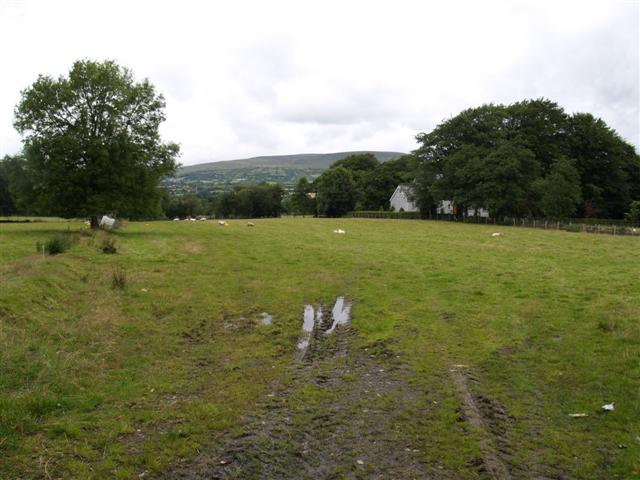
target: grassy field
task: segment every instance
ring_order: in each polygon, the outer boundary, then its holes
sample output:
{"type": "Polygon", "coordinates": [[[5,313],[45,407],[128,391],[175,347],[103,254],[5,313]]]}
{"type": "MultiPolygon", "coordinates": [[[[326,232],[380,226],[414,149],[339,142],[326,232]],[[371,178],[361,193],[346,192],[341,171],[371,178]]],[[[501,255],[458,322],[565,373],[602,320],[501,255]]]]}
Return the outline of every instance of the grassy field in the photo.
{"type": "MultiPolygon", "coordinates": [[[[636,478],[640,476],[640,240],[633,238],[501,227],[504,237],[490,237],[496,227],[421,221],[300,219],[255,220],[255,229],[238,220],[223,228],[214,222],[166,222],[132,223],[113,234],[84,235],[66,254],[43,257],[35,252],[35,243],[59,232],[82,229],[81,223],[0,224],[0,478],[132,478],[161,476],[175,466],[216,448],[277,386],[288,385],[287,400],[319,407],[331,391],[295,381],[295,351],[305,304],[331,304],[338,294],[353,300],[353,350],[383,343],[407,369],[421,418],[410,415],[397,419],[396,429],[410,433],[418,459],[433,478],[492,478],[479,466],[487,436],[513,478],[636,478]],[[475,429],[465,414],[464,387],[479,406],[485,429],[475,429]],[[102,254],[99,249],[106,236],[116,238],[118,254],[102,254]],[[273,315],[272,325],[260,325],[262,311],[273,315]],[[602,412],[601,405],[615,401],[615,411],[602,412]],[[332,234],[334,228],[346,229],[346,235],[332,234]],[[585,418],[572,418],[571,413],[587,413],[585,418]],[[116,275],[126,284],[113,285],[116,275]]],[[[347,469],[336,477],[367,478],[347,469]]],[[[380,412],[386,408],[383,395],[376,400],[380,412]]],[[[345,417],[342,431],[349,433],[350,421],[345,417]]],[[[293,407],[294,422],[304,414],[293,407]]],[[[354,392],[360,379],[352,378],[354,392]]]]}

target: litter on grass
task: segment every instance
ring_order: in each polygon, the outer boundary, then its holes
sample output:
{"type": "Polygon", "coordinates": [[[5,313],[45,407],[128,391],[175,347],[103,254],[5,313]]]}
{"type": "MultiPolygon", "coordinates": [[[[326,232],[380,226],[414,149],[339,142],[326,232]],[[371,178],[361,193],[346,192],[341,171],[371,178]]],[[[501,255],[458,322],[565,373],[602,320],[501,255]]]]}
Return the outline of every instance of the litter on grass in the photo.
{"type": "Polygon", "coordinates": [[[568,415],[573,418],[581,418],[586,417],[589,415],[585,413],[573,413],[568,415]]]}
{"type": "Polygon", "coordinates": [[[106,215],[104,215],[101,219],[99,225],[101,227],[107,229],[111,229],[114,227],[115,223],[115,219],[106,215]]]}

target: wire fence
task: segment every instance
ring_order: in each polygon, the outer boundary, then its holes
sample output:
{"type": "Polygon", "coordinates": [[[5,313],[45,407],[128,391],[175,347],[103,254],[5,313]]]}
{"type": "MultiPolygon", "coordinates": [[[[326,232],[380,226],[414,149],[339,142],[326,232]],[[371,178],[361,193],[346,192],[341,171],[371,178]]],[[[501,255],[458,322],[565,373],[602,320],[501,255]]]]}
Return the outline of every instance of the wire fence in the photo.
{"type": "Polygon", "coordinates": [[[625,235],[640,236],[640,224],[623,220],[611,219],[580,218],[559,220],[554,220],[535,218],[526,218],[504,217],[500,219],[476,216],[470,217],[458,217],[454,215],[438,214],[424,217],[418,212],[363,211],[354,211],[348,215],[353,218],[424,220],[450,221],[452,222],[493,225],[513,226],[553,230],[560,230],[572,232],[580,232],[596,234],[625,235]]]}

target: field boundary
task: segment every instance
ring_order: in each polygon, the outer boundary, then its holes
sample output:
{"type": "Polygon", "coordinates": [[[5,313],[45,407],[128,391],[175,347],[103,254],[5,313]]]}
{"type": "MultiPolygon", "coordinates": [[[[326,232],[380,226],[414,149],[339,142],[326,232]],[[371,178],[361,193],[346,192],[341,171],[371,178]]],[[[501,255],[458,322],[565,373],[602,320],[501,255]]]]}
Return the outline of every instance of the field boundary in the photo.
{"type": "Polygon", "coordinates": [[[505,217],[501,220],[487,217],[457,217],[453,215],[439,214],[422,218],[419,212],[355,211],[348,214],[348,218],[385,219],[442,221],[485,225],[508,226],[552,230],[560,230],[572,232],[615,235],[636,236],[640,237],[640,225],[627,222],[623,220],[591,219],[577,219],[555,220],[532,218],[505,217]]]}

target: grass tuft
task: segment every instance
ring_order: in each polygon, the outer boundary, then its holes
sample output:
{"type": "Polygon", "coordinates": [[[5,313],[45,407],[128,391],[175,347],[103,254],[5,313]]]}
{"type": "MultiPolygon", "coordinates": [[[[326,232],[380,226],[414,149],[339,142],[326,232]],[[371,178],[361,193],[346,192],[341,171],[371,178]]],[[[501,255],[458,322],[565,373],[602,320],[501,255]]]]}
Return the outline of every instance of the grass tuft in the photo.
{"type": "Polygon", "coordinates": [[[36,243],[36,250],[39,254],[43,252],[49,255],[57,255],[66,252],[73,245],[78,242],[78,235],[74,233],[61,233],[53,236],[43,242],[39,240],[36,243]]]}
{"type": "Polygon", "coordinates": [[[117,250],[116,239],[112,237],[108,236],[103,239],[101,243],[99,248],[102,253],[107,254],[113,254],[117,253],[117,250]]]}
{"type": "Polygon", "coordinates": [[[112,289],[126,290],[127,286],[127,277],[125,271],[121,269],[117,269],[112,272],[112,280],[111,285],[112,289]]]}

